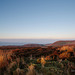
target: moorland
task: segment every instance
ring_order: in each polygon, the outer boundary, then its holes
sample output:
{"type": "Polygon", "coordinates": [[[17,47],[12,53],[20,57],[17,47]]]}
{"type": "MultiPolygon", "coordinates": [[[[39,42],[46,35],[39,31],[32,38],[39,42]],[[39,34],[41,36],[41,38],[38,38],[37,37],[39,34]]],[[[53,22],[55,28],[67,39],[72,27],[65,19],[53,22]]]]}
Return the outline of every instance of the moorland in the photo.
{"type": "Polygon", "coordinates": [[[72,41],[57,41],[51,44],[44,44],[46,45],[40,44],[29,44],[21,46],[0,46],[0,75],[74,75],[75,73],[75,42],[74,40],[72,41]]]}

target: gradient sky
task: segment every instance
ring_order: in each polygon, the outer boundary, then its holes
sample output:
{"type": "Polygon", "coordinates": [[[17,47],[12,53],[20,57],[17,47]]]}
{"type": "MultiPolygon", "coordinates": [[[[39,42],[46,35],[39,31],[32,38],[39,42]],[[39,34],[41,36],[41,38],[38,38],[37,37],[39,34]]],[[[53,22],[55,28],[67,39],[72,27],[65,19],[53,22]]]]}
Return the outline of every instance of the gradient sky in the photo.
{"type": "Polygon", "coordinates": [[[21,38],[26,39],[26,38],[29,39],[48,39],[46,38],[51,39],[75,39],[75,0],[0,0],[0,39],[23,39],[21,38]]]}

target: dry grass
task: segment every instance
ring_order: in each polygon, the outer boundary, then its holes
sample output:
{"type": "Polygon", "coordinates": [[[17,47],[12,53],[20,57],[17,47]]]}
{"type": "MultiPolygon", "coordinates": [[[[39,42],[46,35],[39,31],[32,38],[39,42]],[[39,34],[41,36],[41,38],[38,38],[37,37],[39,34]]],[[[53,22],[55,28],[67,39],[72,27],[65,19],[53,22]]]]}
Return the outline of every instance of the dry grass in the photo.
{"type": "Polygon", "coordinates": [[[13,52],[9,51],[0,50],[0,68],[1,68],[7,65],[8,63],[7,59],[8,60],[10,60],[12,58],[10,57],[12,53],[13,52]]]}
{"type": "Polygon", "coordinates": [[[42,55],[41,60],[42,67],[44,67],[44,66],[46,62],[44,56],[43,57],[42,55]]]}
{"type": "Polygon", "coordinates": [[[32,63],[29,67],[28,65],[28,71],[26,75],[35,75],[36,73],[34,67],[34,65],[32,63]]]}

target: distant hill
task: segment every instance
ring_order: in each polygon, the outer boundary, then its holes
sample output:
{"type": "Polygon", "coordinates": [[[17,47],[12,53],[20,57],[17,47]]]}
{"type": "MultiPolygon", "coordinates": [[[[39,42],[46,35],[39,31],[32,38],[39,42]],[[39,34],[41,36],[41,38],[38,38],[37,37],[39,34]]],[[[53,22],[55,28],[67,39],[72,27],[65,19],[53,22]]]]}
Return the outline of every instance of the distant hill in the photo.
{"type": "Polygon", "coordinates": [[[41,47],[45,45],[42,44],[26,44],[22,46],[26,47],[41,47]]]}
{"type": "Polygon", "coordinates": [[[73,46],[71,45],[75,46],[75,40],[71,41],[57,41],[52,44],[48,45],[51,46],[65,46],[63,45],[73,46]]]}

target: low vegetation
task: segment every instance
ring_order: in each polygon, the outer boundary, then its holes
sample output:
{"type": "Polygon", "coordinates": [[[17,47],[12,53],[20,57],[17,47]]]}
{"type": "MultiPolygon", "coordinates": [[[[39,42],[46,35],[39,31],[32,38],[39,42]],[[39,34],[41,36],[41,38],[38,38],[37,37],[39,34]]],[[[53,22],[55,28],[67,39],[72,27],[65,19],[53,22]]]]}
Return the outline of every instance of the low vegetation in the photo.
{"type": "Polygon", "coordinates": [[[0,47],[0,75],[74,75],[75,73],[75,47],[73,46],[52,47],[53,46],[44,48],[40,47],[18,47],[14,46],[16,47],[0,47]]]}

